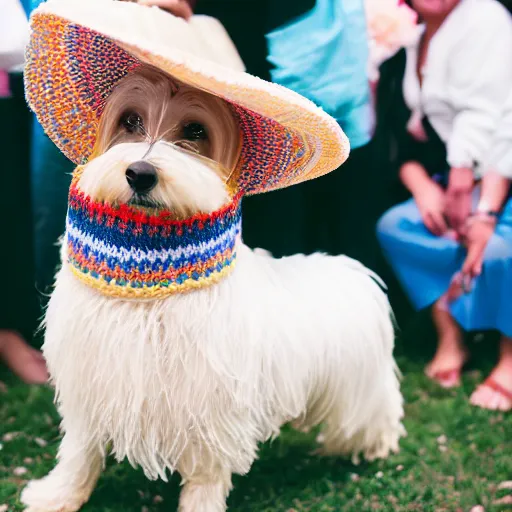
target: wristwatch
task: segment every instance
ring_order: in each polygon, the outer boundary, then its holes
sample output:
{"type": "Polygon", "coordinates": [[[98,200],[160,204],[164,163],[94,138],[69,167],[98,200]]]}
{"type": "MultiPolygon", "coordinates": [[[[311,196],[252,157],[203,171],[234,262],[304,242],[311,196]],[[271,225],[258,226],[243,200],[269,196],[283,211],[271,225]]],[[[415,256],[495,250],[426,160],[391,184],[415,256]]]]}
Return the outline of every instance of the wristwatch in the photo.
{"type": "Polygon", "coordinates": [[[478,203],[476,210],[472,215],[485,216],[497,218],[498,218],[500,214],[500,211],[491,209],[486,201],[482,200],[478,203]]]}

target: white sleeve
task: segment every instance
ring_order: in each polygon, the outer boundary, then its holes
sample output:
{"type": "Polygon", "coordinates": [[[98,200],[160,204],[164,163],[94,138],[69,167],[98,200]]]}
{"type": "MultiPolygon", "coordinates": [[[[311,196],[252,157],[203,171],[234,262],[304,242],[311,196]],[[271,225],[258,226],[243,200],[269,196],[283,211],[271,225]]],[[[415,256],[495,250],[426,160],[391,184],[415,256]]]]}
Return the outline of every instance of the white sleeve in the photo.
{"type": "Polygon", "coordinates": [[[509,94],[509,98],[505,106],[499,123],[496,130],[490,152],[488,157],[485,161],[483,172],[495,171],[508,178],[512,179],[512,94],[509,94]]]}
{"type": "Polygon", "coordinates": [[[452,131],[447,144],[448,162],[451,167],[473,167],[475,163],[480,163],[489,149],[493,135],[505,101],[510,91],[512,82],[512,19],[502,6],[492,4],[480,10],[469,20],[465,28],[465,36],[454,50],[451,68],[447,72],[451,74],[449,95],[456,112],[452,131]]]}
{"type": "Polygon", "coordinates": [[[23,65],[25,49],[29,39],[29,24],[20,0],[0,0],[0,65],[0,69],[7,71],[13,70],[23,65]]]}

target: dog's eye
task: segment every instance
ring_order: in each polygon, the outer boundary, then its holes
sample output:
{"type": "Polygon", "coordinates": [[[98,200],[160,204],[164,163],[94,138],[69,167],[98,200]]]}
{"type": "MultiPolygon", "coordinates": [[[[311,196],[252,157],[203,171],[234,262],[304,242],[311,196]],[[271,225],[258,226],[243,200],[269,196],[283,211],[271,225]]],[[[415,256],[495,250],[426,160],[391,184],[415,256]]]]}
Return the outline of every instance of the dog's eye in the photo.
{"type": "Polygon", "coordinates": [[[190,123],[183,126],[183,138],[190,141],[206,140],[208,137],[207,132],[204,126],[199,123],[190,123]]]}
{"type": "Polygon", "coordinates": [[[127,112],[121,117],[120,124],[128,133],[143,133],[144,129],[142,117],[136,112],[127,112]]]}

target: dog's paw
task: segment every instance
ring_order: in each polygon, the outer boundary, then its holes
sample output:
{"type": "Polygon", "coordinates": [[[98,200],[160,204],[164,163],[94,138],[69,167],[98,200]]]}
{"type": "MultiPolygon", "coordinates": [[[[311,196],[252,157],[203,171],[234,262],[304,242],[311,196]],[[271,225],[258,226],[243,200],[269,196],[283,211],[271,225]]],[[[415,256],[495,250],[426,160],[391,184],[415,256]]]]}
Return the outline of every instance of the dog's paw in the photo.
{"type": "Polygon", "coordinates": [[[89,497],[82,492],[75,492],[65,482],[50,475],[40,480],[30,481],[21,494],[21,501],[26,507],[25,512],[77,512],[89,497]]]}
{"type": "Polygon", "coordinates": [[[317,437],[317,442],[320,446],[314,453],[324,456],[346,456],[351,457],[353,465],[358,465],[361,460],[361,454],[367,462],[386,458],[392,454],[399,452],[399,439],[407,434],[401,422],[391,427],[387,426],[386,428],[376,429],[373,423],[370,428],[361,429],[350,437],[345,437],[336,432],[333,436],[333,432],[321,432],[317,437]]]}
{"type": "Polygon", "coordinates": [[[372,461],[378,459],[383,459],[388,457],[392,454],[396,454],[400,452],[399,444],[400,438],[406,436],[406,431],[401,423],[397,428],[382,433],[372,445],[364,448],[364,456],[367,461],[372,461]]]}

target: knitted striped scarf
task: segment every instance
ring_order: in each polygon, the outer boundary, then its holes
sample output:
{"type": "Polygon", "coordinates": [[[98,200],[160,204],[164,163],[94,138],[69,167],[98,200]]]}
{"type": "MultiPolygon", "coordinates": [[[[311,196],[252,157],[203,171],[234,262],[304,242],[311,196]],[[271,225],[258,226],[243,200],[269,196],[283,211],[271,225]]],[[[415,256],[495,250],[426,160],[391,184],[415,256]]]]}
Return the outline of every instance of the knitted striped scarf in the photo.
{"type": "Polygon", "coordinates": [[[211,214],[198,214],[185,220],[175,220],[167,210],[151,214],[125,204],[117,206],[96,202],[80,190],[75,176],[70,189],[65,240],[67,251],[67,262],[73,272],[80,280],[104,294],[115,297],[148,299],[189,291],[216,283],[232,270],[236,257],[236,243],[241,231],[241,196],[237,196],[229,203],[211,214]]]}

